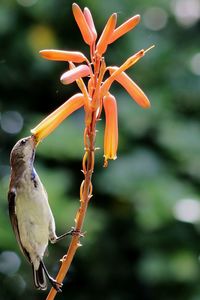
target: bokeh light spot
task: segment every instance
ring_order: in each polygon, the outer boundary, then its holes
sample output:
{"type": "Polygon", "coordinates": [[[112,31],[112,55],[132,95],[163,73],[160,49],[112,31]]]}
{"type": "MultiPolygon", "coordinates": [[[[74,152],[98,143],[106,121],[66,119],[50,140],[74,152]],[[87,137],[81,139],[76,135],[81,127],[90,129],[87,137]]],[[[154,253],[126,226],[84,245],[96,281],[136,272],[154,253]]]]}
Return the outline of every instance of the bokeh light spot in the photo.
{"type": "Polygon", "coordinates": [[[35,25],[37,26],[32,26],[29,31],[28,34],[27,39],[28,37],[28,42],[30,46],[34,53],[36,53],[40,50],[44,48],[56,48],[57,44],[55,35],[53,30],[50,28],[46,26],[40,25],[35,25]]]}
{"type": "Polygon", "coordinates": [[[174,207],[174,215],[176,219],[181,221],[191,223],[195,223],[200,221],[200,203],[198,200],[192,199],[182,199],[178,201],[174,207]]]}
{"type": "Polygon", "coordinates": [[[200,77],[200,52],[192,56],[190,63],[190,68],[192,72],[196,75],[199,75],[200,77]]]}
{"type": "Polygon", "coordinates": [[[198,0],[172,0],[171,5],[171,9],[175,16],[178,23],[184,27],[190,27],[192,26],[199,20],[200,16],[200,1],[198,0]]]}
{"type": "Polygon", "coordinates": [[[5,251],[0,254],[0,272],[4,274],[11,275],[17,272],[20,266],[21,262],[20,258],[18,256],[15,252],[9,251],[5,251]]]}
{"type": "Polygon", "coordinates": [[[23,119],[21,115],[16,111],[7,111],[3,113],[2,113],[0,122],[2,130],[3,130],[8,133],[13,134],[19,133],[21,130],[23,126],[23,119]]]}
{"type": "Polygon", "coordinates": [[[158,31],[162,29],[166,26],[168,18],[168,16],[165,10],[159,7],[150,7],[152,8],[147,9],[145,13],[144,14],[144,18],[143,16],[144,21],[144,25],[149,29],[154,31],[158,31]]]}
{"type": "Polygon", "coordinates": [[[21,6],[28,7],[32,6],[38,2],[38,0],[17,0],[17,3],[21,5],[21,6]]]}
{"type": "MultiPolygon", "coordinates": [[[[13,12],[5,7],[1,6],[0,9],[0,35],[8,33],[12,28],[14,24],[15,20],[15,16],[13,12]]],[[[2,61],[2,56],[1,59],[2,61]]]]}

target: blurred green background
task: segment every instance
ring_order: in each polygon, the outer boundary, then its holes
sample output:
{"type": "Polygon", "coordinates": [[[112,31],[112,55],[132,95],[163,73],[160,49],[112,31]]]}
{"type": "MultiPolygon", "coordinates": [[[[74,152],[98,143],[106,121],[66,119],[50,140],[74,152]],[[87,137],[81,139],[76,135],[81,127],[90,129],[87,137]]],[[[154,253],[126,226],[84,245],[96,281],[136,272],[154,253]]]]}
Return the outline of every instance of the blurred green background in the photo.
{"type": "MultiPolygon", "coordinates": [[[[140,14],[142,18],[141,23],[132,31],[109,47],[106,56],[107,63],[111,65],[119,65],[128,57],[137,51],[155,43],[156,47],[141,60],[128,72],[150,98],[152,106],[149,110],[141,109],[118,84],[114,85],[112,91],[118,100],[119,112],[119,143],[118,160],[110,162],[108,169],[103,169],[103,137],[104,121],[98,123],[97,145],[102,149],[97,153],[94,177],[94,196],[90,203],[84,229],[88,232],[82,241],[83,247],[78,250],[63,288],[63,292],[56,299],[97,300],[175,300],[200,300],[200,264],[199,260],[200,248],[200,125],[199,121],[200,113],[200,0],[126,0],[76,1],[81,7],[88,6],[92,11],[99,34],[111,12],[118,12],[118,25],[135,14],[140,14]]],[[[32,281],[32,270],[20,253],[9,222],[7,206],[7,193],[9,177],[9,153],[15,143],[19,138],[29,135],[29,130],[36,125],[39,121],[78,91],[76,85],[62,86],[58,78],[68,67],[66,63],[46,61],[39,57],[38,50],[48,48],[79,50],[88,55],[88,49],[84,43],[72,15],[71,8],[72,0],[1,0],[0,5],[0,204],[0,300],[35,299],[45,299],[46,293],[35,291],[32,281]]],[[[79,187],[83,177],[81,173],[81,159],[84,152],[82,139],[84,124],[83,112],[79,111],[67,119],[54,133],[39,145],[36,158],[36,168],[49,194],[49,200],[56,219],[57,233],[61,234],[74,225],[74,217],[79,205],[79,187]]],[[[64,254],[69,243],[67,239],[58,244],[49,246],[49,254],[45,259],[50,273],[55,277],[59,264],[59,260],[64,254]]]]}

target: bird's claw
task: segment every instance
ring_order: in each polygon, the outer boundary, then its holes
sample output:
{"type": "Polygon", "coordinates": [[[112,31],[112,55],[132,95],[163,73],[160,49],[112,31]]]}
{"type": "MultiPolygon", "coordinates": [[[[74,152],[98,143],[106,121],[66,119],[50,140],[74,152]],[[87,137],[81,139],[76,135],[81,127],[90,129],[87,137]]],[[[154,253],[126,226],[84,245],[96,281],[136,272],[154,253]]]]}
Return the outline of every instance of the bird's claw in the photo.
{"type": "Polygon", "coordinates": [[[61,289],[63,285],[63,283],[60,283],[53,279],[51,279],[51,283],[54,289],[58,292],[62,292],[62,289],[61,289]]]}
{"type": "Polygon", "coordinates": [[[85,233],[87,232],[81,232],[81,231],[76,229],[73,227],[72,226],[71,233],[72,236],[85,237],[85,233]]]}

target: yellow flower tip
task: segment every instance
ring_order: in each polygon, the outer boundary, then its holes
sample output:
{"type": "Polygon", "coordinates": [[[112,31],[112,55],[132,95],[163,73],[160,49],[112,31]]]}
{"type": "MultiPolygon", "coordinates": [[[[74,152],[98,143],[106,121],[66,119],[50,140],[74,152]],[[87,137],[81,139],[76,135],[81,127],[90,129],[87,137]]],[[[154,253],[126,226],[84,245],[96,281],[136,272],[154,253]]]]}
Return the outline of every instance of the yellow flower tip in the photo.
{"type": "Polygon", "coordinates": [[[93,44],[95,40],[94,39],[93,33],[92,33],[90,28],[82,11],[79,6],[75,3],[72,4],[72,9],[74,16],[74,17],[79,28],[81,32],[83,38],[86,44],[91,45],[93,44]]]}
{"type": "Polygon", "coordinates": [[[85,7],[83,12],[87,23],[91,31],[93,36],[93,40],[96,41],[97,37],[97,33],[94,23],[92,15],[90,11],[87,7],[85,7]]]}
{"type": "Polygon", "coordinates": [[[76,51],[66,51],[50,49],[44,49],[46,50],[42,50],[39,52],[42,57],[49,60],[62,61],[71,61],[75,63],[81,63],[87,60],[87,59],[83,53],[76,51]]]}
{"type": "Polygon", "coordinates": [[[35,134],[31,131],[33,130],[30,130],[31,134],[32,134],[31,137],[35,146],[36,147],[37,147],[40,141],[38,140],[36,135],[33,135],[35,134]]]}
{"type": "Polygon", "coordinates": [[[41,142],[42,138],[40,138],[40,136],[39,131],[38,133],[36,129],[35,131],[36,128],[32,129],[30,131],[35,140],[35,144],[36,146],[41,142]]]}
{"type": "Polygon", "coordinates": [[[70,70],[66,72],[61,76],[60,80],[64,85],[69,84],[75,81],[80,78],[88,76],[90,74],[90,70],[88,66],[86,65],[81,65],[77,67],[70,70]]]}
{"type": "Polygon", "coordinates": [[[112,43],[119,38],[134,28],[140,21],[140,15],[136,15],[134,16],[123,23],[123,24],[116,28],[110,38],[109,43],[112,43]]]}
{"type": "Polygon", "coordinates": [[[114,96],[109,93],[103,98],[103,105],[105,113],[105,118],[106,124],[105,122],[104,142],[104,166],[107,166],[107,160],[110,159],[115,160],[117,157],[116,152],[117,154],[118,142],[118,120],[117,107],[117,103],[114,96]]]}
{"type": "Polygon", "coordinates": [[[117,156],[113,157],[115,158],[111,157],[106,157],[104,154],[104,162],[103,167],[106,168],[108,167],[108,159],[116,160],[117,158],[117,156]]]}
{"type": "Polygon", "coordinates": [[[105,52],[109,43],[110,37],[112,35],[116,25],[117,19],[117,14],[115,13],[113,14],[112,14],[108,20],[102,33],[97,44],[96,50],[99,55],[102,56],[105,52]]]}
{"type": "MultiPolygon", "coordinates": [[[[122,72],[122,73],[116,76],[115,80],[122,85],[129,94],[136,102],[139,105],[144,108],[149,108],[150,106],[150,102],[146,95],[145,94],[135,82],[124,72],[122,72]]],[[[119,69],[118,67],[109,67],[108,69],[111,75],[119,69]]]]}
{"type": "Polygon", "coordinates": [[[108,167],[108,160],[104,155],[104,162],[103,167],[106,168],[108,167]]]}
{"type": "Polygon", "coordinates": [[[84,105],[84,98],[83,94],[79,93],[73,96],[62,105],[53,112],[42,121],[34,128],[31,131],[32,135],[33,135],[37,143],[38,143],[46,137],[51,133],[59,126],[62,121],[75,111],[80,108],[84,105]]]}

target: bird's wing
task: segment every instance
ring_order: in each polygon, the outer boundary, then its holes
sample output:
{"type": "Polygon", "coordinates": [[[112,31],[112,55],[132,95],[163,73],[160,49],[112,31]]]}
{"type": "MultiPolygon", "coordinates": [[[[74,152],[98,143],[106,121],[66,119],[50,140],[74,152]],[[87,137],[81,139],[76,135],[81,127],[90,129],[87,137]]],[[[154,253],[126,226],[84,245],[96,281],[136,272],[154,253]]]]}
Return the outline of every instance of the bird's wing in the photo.
{"type": "Polygon", "coordinates": [[[29,262],[31,263],[30,257],[29,254],[23,246],[21,242],[20,236],[19,233],[18,222],[16,214],[16,202],[15,204],[16,198],[16,193],[14,191],[10,191],[8,194],[8,200],[9,214],[12,227],[16,237],[18,243],[22,252],[29,262]]]}

